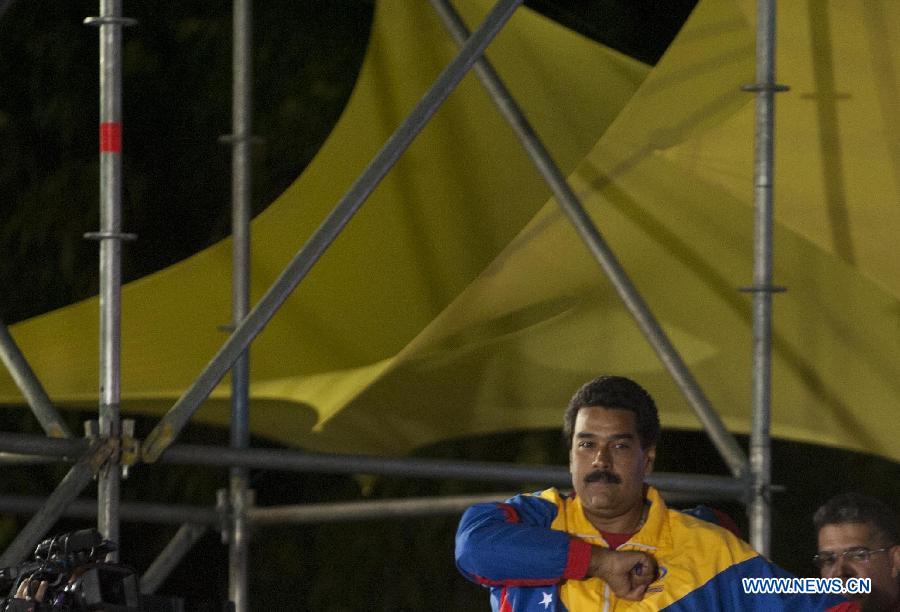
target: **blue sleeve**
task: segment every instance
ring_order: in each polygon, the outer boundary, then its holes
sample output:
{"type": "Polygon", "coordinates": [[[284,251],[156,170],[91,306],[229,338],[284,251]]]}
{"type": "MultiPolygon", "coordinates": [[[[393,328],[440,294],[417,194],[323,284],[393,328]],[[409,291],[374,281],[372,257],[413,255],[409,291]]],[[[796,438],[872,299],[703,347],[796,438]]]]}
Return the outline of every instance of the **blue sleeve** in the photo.
{"type": "Polygon", "coordinates": [[[533,586],[554,584],[566,579],[584,577],[590,557],[590,545],[564,532],[549,528],[559,510],[554,504],[544,499],[529,495],[519,495],[503,503],[478,504],[468,509],[462,517],[456,537],[456,564],[462,574],[475,583],[487,586],[533,586]]]}

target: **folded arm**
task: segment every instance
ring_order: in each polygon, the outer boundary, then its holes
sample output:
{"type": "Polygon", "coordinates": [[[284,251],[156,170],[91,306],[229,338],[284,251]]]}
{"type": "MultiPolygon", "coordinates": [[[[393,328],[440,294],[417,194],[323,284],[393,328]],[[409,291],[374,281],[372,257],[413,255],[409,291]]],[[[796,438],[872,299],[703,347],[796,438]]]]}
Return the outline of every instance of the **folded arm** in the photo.
{"type": "Polygon", "coordinates": [[[564,532],[549,528],[557,514],[556,505],[536,496],[520,495],[504,503],[478,504],[468,509],[462,519],[456,537],[456,560],[459,570],[471,581],[488,586],[537,586],[554,584],[567,580],[577,580],[595,577],[603,579],[620,596],[630,599],[640,599],[656,574],[656,564],[652,557],[641,552],[631,551],[619,552],[596,546],[564,532]]]}

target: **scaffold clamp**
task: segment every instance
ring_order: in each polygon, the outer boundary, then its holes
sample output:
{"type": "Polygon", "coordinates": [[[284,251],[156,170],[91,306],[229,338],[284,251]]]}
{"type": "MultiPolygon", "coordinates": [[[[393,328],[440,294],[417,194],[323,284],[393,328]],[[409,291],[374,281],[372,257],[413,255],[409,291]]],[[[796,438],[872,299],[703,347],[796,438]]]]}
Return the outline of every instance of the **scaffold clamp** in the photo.
{"type": "Polygon", "coordinates": [[[97,16],[93,17],[87,17],[83,20],[83,24],[85,25],[97,27],[105,25],[120,25],[126,27],[135,26],[138,22],[136,19],[132,18],[108,16],[97,16]]]}

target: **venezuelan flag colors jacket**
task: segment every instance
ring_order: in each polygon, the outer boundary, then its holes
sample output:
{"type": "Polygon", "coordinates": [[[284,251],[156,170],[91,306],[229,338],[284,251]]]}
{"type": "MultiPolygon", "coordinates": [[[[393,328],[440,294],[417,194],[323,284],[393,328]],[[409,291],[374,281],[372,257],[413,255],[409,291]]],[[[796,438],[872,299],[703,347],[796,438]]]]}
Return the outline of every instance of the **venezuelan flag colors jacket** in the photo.
{"type": "Polygon", "coordinates": [[[491,588],[491,605],[496,612],[665,610],[673,612],[692,610],[743,610],[764,611],[795,610],[856,609],[855,604],[848,607],[840,597],[820,595],[745,594],[741,578],[791,577],[788,573],[763,558],[747,544],[723,528],[681,512],[668,509],[656,489],[647,486],[648,518],[640,530],[618,550],[643,550],[653,555],[659,563],[660,577],[650,587],[641,602],[618,599],[604,582],[594,577],[585,581],[592,545],[607,546],[602,537],[585,516],[578,498],[561,495],[555,488],[531,495],[519,495],[503,503],[478,504],[465,511],[456,538],[456,565],[469,580],[491,588]]]}

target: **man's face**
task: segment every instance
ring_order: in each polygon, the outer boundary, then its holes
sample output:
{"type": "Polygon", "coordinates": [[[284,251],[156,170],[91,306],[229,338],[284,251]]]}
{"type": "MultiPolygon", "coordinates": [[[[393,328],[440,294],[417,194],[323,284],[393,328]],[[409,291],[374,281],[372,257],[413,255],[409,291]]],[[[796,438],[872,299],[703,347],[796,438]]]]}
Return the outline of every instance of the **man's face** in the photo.
{"type": "Polygon", "coordinates": [[[582,407],[576,415],[570,458],[570,470],[574,488],[589,519],[599,519],[604,522],[625,515],[636,507],[643,508],[643,484],[645,476],[651,472],[656,448],[642,449],[639,440],[635,413],[628,410],[598,407],[582,407]]]}
{"type": "Polygon", "coordinates": [[[864,608],[873,610],[888,609],[889,604],[900,607],[900,545],[894,546],[883,552],[871,553],[866,561],[859,560],[859,555],[848,554],[841,556],[844,551],[866,549],[870,551],[885,548],[887,544],[868,523],[854,523],[825,524],[818,532],[818,554],[827,556],[831,553],[836,555],[834,563],[824,565],[820,571],[822,577],[847,579],[852,577],[871,578],[872,586],[872,593],[868,595],[858,595],[854,597],[864,602],[864,608]]]}

